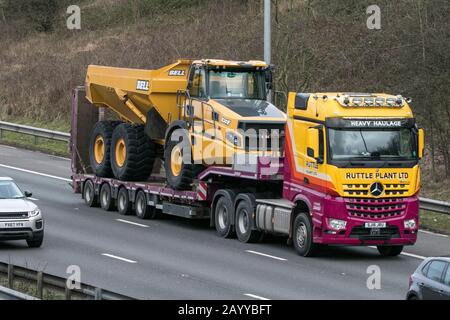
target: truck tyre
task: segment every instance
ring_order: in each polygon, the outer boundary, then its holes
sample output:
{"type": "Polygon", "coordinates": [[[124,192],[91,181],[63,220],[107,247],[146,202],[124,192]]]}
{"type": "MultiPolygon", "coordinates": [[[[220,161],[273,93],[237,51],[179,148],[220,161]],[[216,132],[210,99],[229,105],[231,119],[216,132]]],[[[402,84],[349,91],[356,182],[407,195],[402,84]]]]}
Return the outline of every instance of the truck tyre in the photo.
{"type": "Polygon", "coordinates": [[[157,215],[157,210],[155,206],[149,206],[147,203],[147,197],[144,191],[143,192],[142,190],[137,193],[135,203],[135,212],[137,217],[141,219],[156,219],[157,215]]]}
{"type": "Polygon", "coordinates": [[[30,248],[39,248],[42,246],[44,238],[44,231],[42,231],[34,235],[32,239],[28,239],[26,240],[27,244],[30,248]]]}
{"type": "Polygon", "coordinates": [[[311,220],[308,214],[309,213],[301,212],[296,217],[294,221],[293,232],[293,238],[294,246],[298,254],[304,257],[313,257],[318,253],[319,249],[319,245],[313,242],[313,229],[311,220]]]}
{"type": "Polygon", "coordinates": [[[148,137],[144,131],[144,126],[140,125],[132,125],[124,123],[117,126],[114,130],[112,135],[111,150],[111,165],[115,178],[124,181],[144,181],[148,179],[152,171],[156,155],[156,146],[148,137]]]}
{"type": "MultiPolygon", "coordinates": [[[[175,129],[166,142],[166,146],[164,152],[164,167],[168,184],[173,188],[177,190],[183,190],[190,189],[194,179],[198,173],[202,170],[202,166],[193,164],[193,160],[191,155],[190,162],[192,163],[185,163],[183,160],[183,147],[182,145],[184,141],[189,141],[187,134],[183,132],[179,140],[172,140],[173,133],[179,133],[179,130],[186,130],[184,129],[175,129]]],[[[189,144],[189,148],[185,147],[191,152],[190,143],[189,144]]]]}
{"type": "Polygon", "coordinates": [[[252,221],[255,211],[255,209],[249,201],[243,200],[239,202],[239,203],[236,209],[235,218],[235,224],[236,234],[239,240],[240,241],[246,243],[252,243],[256,242],[261,239],[262,232],[252,229],[252,221]]]}
{"type": "Polygon", "coordinates": [[[84,184],[83,191],[83,197],[85,201],[86,204],[90,207],[95,207],[98,205],[97,198],[97,194],[96,196],[95,191],[94,182],[93,184],[92,180],[86,180],[84,184]]]}
{"type": "Polygon", "coordinates": [[[112,195],[111,188],[108,183],[104,183],[101,188],[99,197],[100,207],[106,211],[112,211],[114,208],[114,202],[112,198],[112,195]]]}
{"type": "Polygon", "coordinates": [[[121,189],[120,187],[117,197],[117,207],[119,214],[124,215],[131,215],[132,209],[132,204],[129,197],[129,193],[127,189],[123,187],[121,189]]]}
{"type": "Polygon", "coordinates": [[[91,135],[89,151],[90,163],[92,170],[94,174],[100,177],[112,177],[112,173],[110,157],[110,149],[113,131],[114,129],[120,122],[114,121],[99,121],[95,126],[91,135]]]}
{"type": "Polygon", "coordinates": [[[377,246],[377,248],[381,256],[390,257],[392,257],[400,255],[403,250],[403,246],[377,246]]]}
{"type": "Polygon", "coordinates": [[[234,234],[232,222],[233,216],[232,214],[233,210],[233,201],[226,196],[221,196],[218,200],[215,207],[215,225],[217,233],[220,237],[227,238],[231,238],[234,234]]]}

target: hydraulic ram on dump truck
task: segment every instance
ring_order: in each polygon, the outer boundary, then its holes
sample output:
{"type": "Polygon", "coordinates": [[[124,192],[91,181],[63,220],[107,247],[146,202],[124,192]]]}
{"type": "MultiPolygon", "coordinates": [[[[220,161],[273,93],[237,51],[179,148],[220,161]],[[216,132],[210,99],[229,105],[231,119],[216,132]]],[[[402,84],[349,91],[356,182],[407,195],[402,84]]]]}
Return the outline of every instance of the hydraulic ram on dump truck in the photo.
{"type": "MultiPolygon", "coordinates": [[[[422,156],[424,144],[422,129],[418,129],[407,100],[402,97],[383,94],[364,94],[342,93],[317,94],[289,93],[284,157],[258,156],[255,161],[231,167],[223,166],[209,166],[195,176],[190,190],[178,190],[168,185],[165,176],[152,175],[149,180],[138,182],[101,177],[90,172],[84,164],[89,161],[89,150],[84,139],[98,120],[96,109],[82,103],[83,93],[76,90],[73,97],[72,138],[71,142],[74,189],[81,194],[89,206],[99,205],[106,210],[117,210],[122,214],[135,214],[141,218],[156,218],[160,212],[189,218],[208,218],[220,237],[231,237],[236,235],[241,242],[255,242],[265,233],[286,236],[301,256],[314,256],[323,245],[338,245],[377,246],[380,254],[388,256],[399,255],[404,245],[413,245],[417,239],[419,205],[417,196],[420,186],[419,160],[422,156]]],[[[243,142],[244,151],[247,143],[245,136],[243,142]]]]}

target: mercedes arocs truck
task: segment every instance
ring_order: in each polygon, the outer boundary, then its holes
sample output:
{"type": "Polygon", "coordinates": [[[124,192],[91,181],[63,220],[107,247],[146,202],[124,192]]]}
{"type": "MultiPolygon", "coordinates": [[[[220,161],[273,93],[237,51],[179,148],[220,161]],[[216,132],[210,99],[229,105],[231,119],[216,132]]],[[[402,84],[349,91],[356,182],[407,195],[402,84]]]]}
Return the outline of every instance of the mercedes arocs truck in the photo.
{"type": "MultiPolygon", "coordinates": [[[[314,256],[326,245],[376,246],[382,256],[394,256],[400,254],[404,245],[412,245],[416,242],[419,225],[419,207],[418,194],[420,187],[419,161],[423,154],[424,144],[423,131],[417,126],[406,97],[383,94],[349,93],[289,93],[287,109],[287,122],[280,132],[279,121],[275,122],[273,135],[264,131],[258,132],[265,139],[281,140],[279,151],[248,157],[245,163],[237,161],[231,166],[217,164],[205,167],[194,176],[188,188],[174,188],[163,174],[152,173],[149,179],[138,181],[99,176],[89,167],[91,147],[87,142],[98,121],[98,110],[84,100],[84,87],[74,90],[73,98],[71,147],[74,191],[81,194],[88,206],[99,206],[108,211],[117,209],[122,215],[135,214],[142,219],[156,219],[160,213],[195,219],[208,219],[220,237],[236,237],[243,242],[256,242],[266,233],[285,236],[301,256],[314,256]]],[[[245,130],[240,137],[237,133],[230,142],[244,153],[251,154],[245,130]]],[[[249,103],[238,110],[250,113],[264,112],[257,103],[249,103]]],[[[214,117],[219,121],[225,116],[218,112],[214,117]]],[[[208,103],[211,98],[206,96],[204,102],[208,103]]],[[[183,104],[182,110],[192,104],[183,104]]],[[[232,96],[228,103],[233,104],[232,96]]]]}

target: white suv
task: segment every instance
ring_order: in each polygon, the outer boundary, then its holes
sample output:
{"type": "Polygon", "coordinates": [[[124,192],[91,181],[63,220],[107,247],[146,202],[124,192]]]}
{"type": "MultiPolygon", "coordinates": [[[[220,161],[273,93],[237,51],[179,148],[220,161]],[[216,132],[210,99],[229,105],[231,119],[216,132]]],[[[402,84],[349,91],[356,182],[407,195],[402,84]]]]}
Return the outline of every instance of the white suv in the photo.
{"type": "Polygon", "coordinates": [[[39,208],[32,202],[27,199],[33,195],[29,192],[22,192],[10,177],[0,177],[0,241],[7,240],[26,240],[29,247],[36,248],[41,247],[44,237],[44,222],[42,214],[39,208]]]}

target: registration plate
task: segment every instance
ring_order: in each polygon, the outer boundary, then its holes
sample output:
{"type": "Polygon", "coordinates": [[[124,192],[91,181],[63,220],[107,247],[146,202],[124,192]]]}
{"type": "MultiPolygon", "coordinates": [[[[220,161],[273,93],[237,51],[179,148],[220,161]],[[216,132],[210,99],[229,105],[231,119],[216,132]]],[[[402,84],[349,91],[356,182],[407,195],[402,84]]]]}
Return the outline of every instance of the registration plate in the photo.
{"type": "Polygon", "coordinates": [[[23,222],[1,222],[0,224],[0,228],[2,229],[19,228],[23,228],[25,226],[23,222]]]}
{"type": "Polygon", "coordinates": [[[375,229],[386,228],[386,223],[384,222],[368,222],[366,223],[365,224],[365,228],[375,229]]]}

